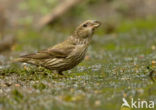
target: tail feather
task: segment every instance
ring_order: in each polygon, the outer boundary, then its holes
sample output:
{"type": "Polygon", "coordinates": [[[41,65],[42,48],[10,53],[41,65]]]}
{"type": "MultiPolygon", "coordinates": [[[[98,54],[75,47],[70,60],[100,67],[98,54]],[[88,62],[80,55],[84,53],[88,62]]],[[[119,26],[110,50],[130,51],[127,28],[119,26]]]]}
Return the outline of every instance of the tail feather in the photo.
{"type": "Polygon", "coordinates": [[[28,58],[24,58],[20,57],[20,58],[15,59],[11,62],[14,63],[16,63],[21,62],[35,65],[39,65],[39,61],[38,63],[36,60],[28,58]]]}
{"type": "Polygon", "coordinates": [[[13,63],[22,62],[27,62],[28,60],[28,58],[19,58],[15,59],[12,61],[13,63]]]}

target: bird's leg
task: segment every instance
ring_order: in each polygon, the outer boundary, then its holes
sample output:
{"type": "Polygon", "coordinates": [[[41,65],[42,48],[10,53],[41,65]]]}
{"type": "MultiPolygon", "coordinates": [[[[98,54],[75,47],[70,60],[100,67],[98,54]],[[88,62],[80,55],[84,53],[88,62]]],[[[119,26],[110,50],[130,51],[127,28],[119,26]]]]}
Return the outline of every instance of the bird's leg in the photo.
{"type": "Polygon", "coordinates": [[[65,75],[61,72],[63,71],[58,71],[58,74],[62,76],[65,75]]]}
{"type": "Polygon", "coordinates": [[[63,74],[62,71],[58,71],[59,77],[60,78],[67,78],[66,75],[63,74]]]}

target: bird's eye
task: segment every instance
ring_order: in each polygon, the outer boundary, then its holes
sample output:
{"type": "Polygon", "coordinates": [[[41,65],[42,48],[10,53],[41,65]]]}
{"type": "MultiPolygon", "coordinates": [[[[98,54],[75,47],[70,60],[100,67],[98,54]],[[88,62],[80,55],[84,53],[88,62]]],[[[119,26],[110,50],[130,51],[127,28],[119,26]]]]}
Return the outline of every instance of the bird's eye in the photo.
{"type": "Polygon", "coordinates": [[[83,24],[83,27],[87,27],[87,24],[83,24]]]}

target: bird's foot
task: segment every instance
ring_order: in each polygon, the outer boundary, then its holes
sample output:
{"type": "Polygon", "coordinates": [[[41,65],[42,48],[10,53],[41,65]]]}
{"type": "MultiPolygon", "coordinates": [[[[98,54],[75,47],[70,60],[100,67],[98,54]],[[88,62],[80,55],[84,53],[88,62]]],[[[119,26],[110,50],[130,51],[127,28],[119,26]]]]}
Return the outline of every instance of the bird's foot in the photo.
{"type": "Polygon", "coordinates": [[[52,72],[56,74],[52,74],[55,76],[53,77],[57,79],[60,78],[67,78],[66,75],[65,75],[61,72],[57,71],[54,71],[52,72]]]}
{"type": "Polygon", "coordinates": [[[62,76],[64,76],[64,75],[61,70],[61,73],[59,70],[58,74],[62,76]]]}
{"type": "Polygon", "coordinates": [[[58,72],[58,76],[61,78],[67,78],[66,75],[65,76],[62,72],[58,72]]]}

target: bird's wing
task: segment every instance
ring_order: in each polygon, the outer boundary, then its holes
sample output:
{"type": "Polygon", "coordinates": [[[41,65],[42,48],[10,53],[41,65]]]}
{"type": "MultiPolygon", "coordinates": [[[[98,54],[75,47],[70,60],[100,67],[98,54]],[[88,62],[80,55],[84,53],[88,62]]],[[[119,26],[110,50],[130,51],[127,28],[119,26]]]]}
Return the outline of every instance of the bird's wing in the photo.
{"type": "Polygon", "coordinates": [[[65,58],[72,52],[75,47],[73,46],[65,46],[59,47],[58,45],[58,47],[46,49],[47,50],[43,50],[33,54],[29,54],[21,57],[27,58],[40,59],[55,58],[65,58]]]}

